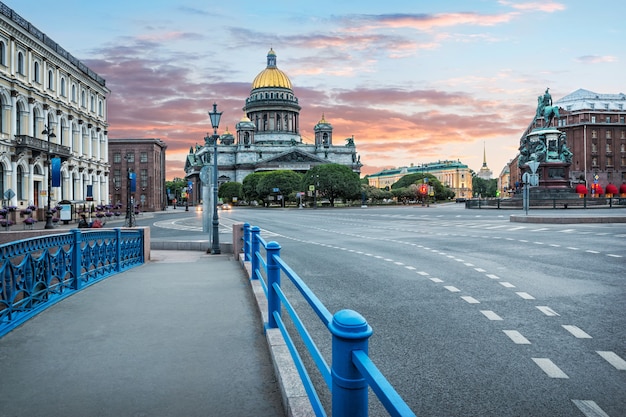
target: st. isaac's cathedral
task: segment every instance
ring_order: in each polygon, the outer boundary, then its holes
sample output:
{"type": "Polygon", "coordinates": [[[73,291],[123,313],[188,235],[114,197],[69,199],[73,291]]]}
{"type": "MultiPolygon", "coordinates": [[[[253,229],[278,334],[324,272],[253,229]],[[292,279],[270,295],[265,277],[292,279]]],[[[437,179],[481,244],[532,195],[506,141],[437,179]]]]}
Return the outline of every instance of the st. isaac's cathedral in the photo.
{"type": "MultiPolygon", "coordinates": [[[[248,175],[255,172],[279,170],[290,170],[303,173],[318,165],[332,163],[342,164],[351,168],[353,172],[359,173],[362,165],[352,137],[342,140],[340,144],[333,144],[333,128],[322,113],[321,119],[314,127],[314,143],[304,143],[300,131],[300,113],[301,108],[292,88],[292,83],[286,74],[277,67],[275,51],[271,48],[267,55],[267,67],[258,74],[252,83],[251,91],[243,107],[244,116],[236,125],[235,136],[227,130],[219,137],[217,149],[218,184],[234,181],[241,182],[248,175]]],[[[187,157],[185,165],[186,179],[192,182],[194,189],[199,190],[201,186],[199,175],[203,165],[213,165],[214,143],[209,135],[205,140],[205,145],[192,147],[187,157]]],[[[195,202],[198,196],[191,196],[195,202]]]]}

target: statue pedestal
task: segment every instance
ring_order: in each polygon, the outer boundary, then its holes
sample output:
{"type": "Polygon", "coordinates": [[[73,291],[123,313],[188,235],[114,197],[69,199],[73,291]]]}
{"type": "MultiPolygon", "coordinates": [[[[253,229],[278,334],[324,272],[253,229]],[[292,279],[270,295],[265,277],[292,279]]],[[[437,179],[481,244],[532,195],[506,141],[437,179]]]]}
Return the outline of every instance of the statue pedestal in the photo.
{"type": "Polygon", "coordinates": [[[547,190],[556,189],[571,188],[570,179],[571,153],[566,145],[565,134],[554,128],[532,130],[526,137],[520,147],[520,158],[519,165],[523,172],[531,172],[527,164],[531,161],[538,161],[540,164],[536,172],[539,176],[539,189],[547,190]]]}

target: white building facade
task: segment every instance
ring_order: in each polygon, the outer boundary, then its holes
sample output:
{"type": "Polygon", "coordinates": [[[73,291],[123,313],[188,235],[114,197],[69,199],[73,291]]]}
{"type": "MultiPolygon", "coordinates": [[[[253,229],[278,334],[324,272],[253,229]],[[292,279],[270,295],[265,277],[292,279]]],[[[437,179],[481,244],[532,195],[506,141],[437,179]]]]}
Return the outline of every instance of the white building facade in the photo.
{"type": "Polygon", "coordinates": [[[107,97],[110,92],[104,80],[30,23],[4,4],[0,2],[0,190],[4,204],[18,207],[32,205],[43,208],[47,205],[47,196],[50,191],[53,205],[62,200],[91,200],[99,204],[109,203],[108,180],[109,171],[107,141],[107,97]],[[60,186],[48,191],[48,158],[60,158],[61,164],[60,186]],[[55,133],[48,137],[43,131],[55,133]]]}

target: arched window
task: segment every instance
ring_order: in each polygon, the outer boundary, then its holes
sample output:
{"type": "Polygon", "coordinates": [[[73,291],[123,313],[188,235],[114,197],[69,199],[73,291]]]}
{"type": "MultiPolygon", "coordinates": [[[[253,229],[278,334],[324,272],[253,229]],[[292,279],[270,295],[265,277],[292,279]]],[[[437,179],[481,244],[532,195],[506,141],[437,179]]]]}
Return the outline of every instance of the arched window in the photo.
{"type": "Polygon", "coordinates": [[[98,105],[98,114],[99,116],[103,116],[103,104],[102,100],[99,100],[98,105]]]}
{"type": "Polygon", "coordinates": [[[62,97],[64,97],[66,96],[65,83],[65,79],[63,78],[61,78],[60,82],[61,86],[61,90],[60,92],[62,97]]]}
{"type": "Polygon", "coordinates": [[[24,198],[23,185],[23,181],[24,175],[22,167],[18,164],[17,171],[17,182],[16,187],[17,185],[16,195],[18,200],[23,200],[24,198]]]}
{"type": "Polygon", "coordinates": [[[0,194],[3,195],[4,195],[5,188],[4,187],[4,179],[5,175],[4,170],[4,166],[1,162],[0,165],[0,194]]]}
{"type": "Polygon", "coordinates": [[[48,72],[48,87],[50,90],[54,90],[54,81],[53,72],[54,71],[50,70],[48,72]]]}
{"type": "Polygon", "coordinates": [[[81,107],[86,107],[86,94],[84,90],[81,93],[81,107]]]}
{"type": "Polygon", "coordinates": [[[0,41],[0,64],[6,66],[6,47],[4,43],[5,42],[0,41]]]}
{"type": "Polygon", "coordinates": [[[22,52],[18,52],[17,65],[17,72],[22,75],[24,75],[24,56],[22,52]]]}
{"type": "Polygon", "coordinates": [[[72,102],[76,102],[77,101],[76,92],[76,87],[77,86],[73,85],[71,87],[71,100],[72,102]]]}
{"type": "Polygon", "coordinates": [[[34,62],[34,67],[33,65],[34,71],[34,81],[38,83],[40,82],[40,75],[39,64],[38,62],[34,62]]]}
{"type": "Polygon", "coordinates": [[[21,135],[22,117],[22,108],[21,104],[18,104],[17,106],[16,117],[16,133],[17,135],[21,135]]]}
{"type": "Polygon", "coordinates": [[[95,111],[95,99],[93,95],[92,95],[90,99],[90,111],[95,111]]]}

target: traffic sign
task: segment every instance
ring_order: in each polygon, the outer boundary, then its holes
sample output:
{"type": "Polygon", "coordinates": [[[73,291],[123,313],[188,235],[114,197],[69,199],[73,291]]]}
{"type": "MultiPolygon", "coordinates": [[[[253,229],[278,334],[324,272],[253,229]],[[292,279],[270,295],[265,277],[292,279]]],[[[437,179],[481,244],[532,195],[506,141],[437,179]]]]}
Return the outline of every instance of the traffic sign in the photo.
{"type": "Polygon", "coordinates": [[[540,162],[536,161],[529,161],[527,164],[530,168],[533,174],[537,172],[536,171],[540,164],[540,162]]]}

